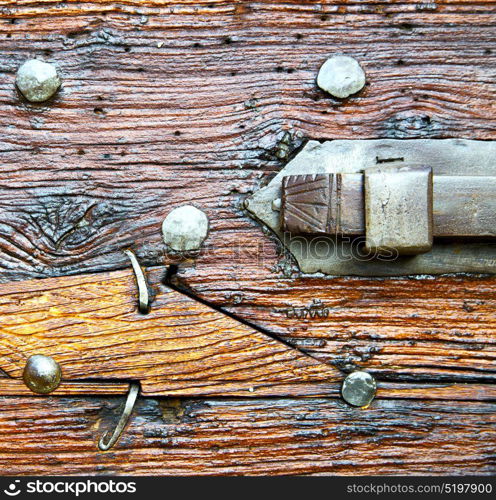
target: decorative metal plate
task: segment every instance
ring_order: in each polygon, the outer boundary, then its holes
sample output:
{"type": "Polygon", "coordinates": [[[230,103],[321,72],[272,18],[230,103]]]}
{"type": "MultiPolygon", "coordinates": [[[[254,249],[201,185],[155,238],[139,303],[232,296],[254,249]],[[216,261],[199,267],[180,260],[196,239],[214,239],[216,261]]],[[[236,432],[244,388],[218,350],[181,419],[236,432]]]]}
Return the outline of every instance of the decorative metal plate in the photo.
{"type": "Polygon", "coordinates": [[[283,231],[277,202],[281,197],[281,189],[284,176],[295,175],[341,173],[359,173],[381,164],[419,166],[430,165],[434,175],[465,176],[496,176],[496,146],[495,142],[458,139],[386,140],[340,140],[320,142],[310,141],[298,155],[265,187],[246,200],[246,207],[250,214],[273,230],[296,260],[303,273],[323,273],[331,275],[390,276],[470,272],[475,273],[496,273],[496,243],[485,241],[476,242],[435,240],[433,248],[430,252],[420,255],[399,257],[394,260],[384,260],[361,254],[361,240],[331,237],[293,236],[283,231]]]}

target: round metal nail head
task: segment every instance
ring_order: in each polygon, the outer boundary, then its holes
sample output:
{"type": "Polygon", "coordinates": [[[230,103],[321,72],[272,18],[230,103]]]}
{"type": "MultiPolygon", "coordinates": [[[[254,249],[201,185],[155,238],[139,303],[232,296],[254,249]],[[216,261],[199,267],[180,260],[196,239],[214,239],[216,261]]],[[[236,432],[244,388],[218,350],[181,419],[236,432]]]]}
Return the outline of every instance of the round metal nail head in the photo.
{"type": "Polygon", "coordinates": [[[34,392],[40,394],[47,394],[52,392],[59,386],[61,378],[61,369],[58,363],[51,357],[42,355],[33,355],[28,359],[24,370],[23,377],[25,383],[28,388],[34,392]]]}
{"type": "Polygon", "coordinates": [[[324,62],[319,71],[317,79],[317,83],[320,88],[338,98],[345,98],[360,91],[365,84],[366,80],[365,74],[359,63],[353,57],[342,55],[336,55],[324,62]]]}
{"type": "Polygon", "coordinates": [[[371,403],[375,396],[377,387],[374,377],[368,373],[363,371],[356,371],[347,376],[343,382],[341,390],[342,396],[345,401],[351,405],[362,407],[367,406],[371,403]]]}
{"type": "Polygon", "coordinates": [[[30,59],[23,64],[18,70],[16,80],[16,84],[18,88],[27,100],[31,102],[43,102],[51,98],[56,92],[60,86],[61,82],[54,65],[35,59],[30,59]]]}
{"type": "Polygon", "coordinates": [[[178,251],[190,251],[199,249],[207,236],[209,224],[208,219],[205,213],[191,205],[185,205],[172,210],[164,220],[162,227],[164,242],[172,249],[178,251]]]}

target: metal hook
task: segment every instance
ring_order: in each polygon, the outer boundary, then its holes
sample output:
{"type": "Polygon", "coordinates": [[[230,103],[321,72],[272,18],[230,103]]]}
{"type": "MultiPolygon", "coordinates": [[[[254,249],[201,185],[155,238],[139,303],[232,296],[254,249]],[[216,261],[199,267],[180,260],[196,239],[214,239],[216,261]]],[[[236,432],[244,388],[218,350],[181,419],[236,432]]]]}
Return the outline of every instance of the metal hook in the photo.
{"type": "Polygon", "coordinates": [[[98,445],[99,449],[103,451],[106,451],[113,447],[118,440],[127,423],[132,412],[138,395],[140,390],[140,385],[137,383],[131,385],[127,398],[123,412],[117,425],[108,441],[107,442],[108,431],[100,438],[98,445]]]}
{"type": "Polygon", "coordinates": [[[124,252],[129,258],[131,262],[135,275],[138,288],[138,307],[140,312],[144,314],[148,314],[150,307],[150,300],[148,288],[146,282],[145,276],[141,267],[134,253],[130,250],[124,250],[124,252]]]}

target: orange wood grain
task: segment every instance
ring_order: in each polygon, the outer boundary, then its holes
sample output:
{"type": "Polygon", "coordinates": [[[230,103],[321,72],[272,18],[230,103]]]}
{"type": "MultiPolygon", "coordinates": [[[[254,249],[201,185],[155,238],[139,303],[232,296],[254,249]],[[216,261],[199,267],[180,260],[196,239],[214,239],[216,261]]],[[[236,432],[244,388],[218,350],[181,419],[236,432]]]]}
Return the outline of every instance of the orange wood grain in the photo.
{"type": "Polygon", "coordinates": [[[347,280],[302,276],[281,250],[278,243],[242,210],[243,198],[264,183],[288,161],[281,139],[288,132],[291,150],[306,138],[420,138],[465,137],[490,140],[495,138],[493,76],[496,60],[493,1],[443,2],[419,6],[418,2],[317,4],[305,2],[170,2],[127,2],[121,6],[109,1],[58,4],[52,1],[19,3],[2,0],[4,23],[0,23],[0,82],[0,179],[0,281],[114,270],[128,265],[122,249],[132,246],[142,262],[152,265],[178,260],[163,245],[160,228],[163,217],[177,205],[193,202],[210,216],[210,234],[199,256],[180,265],[179,284],[204,299],[280,336],[324,361],[346,370],[363,366],[381,377],[423,380],[494,381],[494,283],[493,279],[443,278],[438,282],[403,280],[347,280]],[[59,64],[65,84],[55,101],[44,107],[31,106],[20,100],[13,86],[15,70],[25,57],[40,56],[59,64]],[[364,64],[369,84],[360,94],[342,102],[318,90],[314,82],[319,66],[332,51],[351,53],[364,64]],[[288,318],[288,311],[308,308],[315,298],[331,309],[328,318],[288,318]]]}
{"type": "Polygon", "coordinates": [[[267,278],[267,266],[272,260],[268,256],[260,265],[245,266],[243,272],[232,265],[229,283],[224,284],[215,272],[201,267],[183,267],[174,279],[176,286],[184,288],[217,306],[262,328],[270,329],[282,338],[315,357],[342,370],[365,369],[385,380],[483,382],[495,383],[496,376],[496,282],[494,277],[445,276],[441,277],[376,279],[318,277],[299,277],[291,264],[278,270],[277,276],[267,278]]]}
{"type": "Polygon", "coordinates": [[[141,382],[143,394],[161,395],[242,394],[272,395],[327,394],[330,384],[342,378],[339,371],[271,338],[156,282],[154,303],[148,315],[137,312],[137,293],[133,271],[128,271],[0,284],[0,366],[10,376],[20,379],[27,358],[37,353],[53,357],[61,366],[64,380],[133,380],[141,382]]]}
{"type": "MultiPolygon", "coordinates": [[[[62,381],[58,387],[51,393],[51,396],[86,396],[90,395],[97,396],[107,396],[124,395],[128,393],[129,389],[129,384],[125,383],[120,383],[104,382],[100,381],[96,382],[80,382],[62,381]]],[[[5,378],[0,379],[0,392],[1,396],[26,396],[31,397],[35,396],[42,397],[46,396],[35,394],[26,386],[22,380],[3,377],[5,378]]]]}

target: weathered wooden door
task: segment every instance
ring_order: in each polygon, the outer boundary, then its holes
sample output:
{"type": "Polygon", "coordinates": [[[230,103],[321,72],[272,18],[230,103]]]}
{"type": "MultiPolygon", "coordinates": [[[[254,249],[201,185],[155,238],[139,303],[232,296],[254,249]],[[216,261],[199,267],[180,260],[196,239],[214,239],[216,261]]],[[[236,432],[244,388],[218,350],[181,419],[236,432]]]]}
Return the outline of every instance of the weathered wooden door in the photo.
{"type": "Polygon", "coordinates": [[[248,215],[244,201],[269,181],[308,140],[450,138],[495,140],[496,52],[496,5],[490,1],[317,2],[309,1],[268,2],[180,1],[0,2],[0,339],[4,366],[0,366],[0,470],[5,474],[383,474],[489,474],[495,472],[496,417],[496,347],[494,278],[489,275],[424,276],[376,279],[303,274],[276,237],[248,215]],[[166,251],[160,225],[171,210],[187,203],[202,209],[209,216],[210,232],[200,252],[187,258],[166,251]],[[346,53],[359,60],[367,75],[367,87],[347,100],[338,100],[320,90],[314,82],[320,65],[334,53],[346,53]],[[14,85],[17,68],[29,58],[41,58],[58,66],[63,84],[53,101],[35,105],[24,100],[14,85]],[[60,395],[32,396],[21,381],[23,362],[41,346],[57,354],[67,380],[60,395]],[[137,374],[147,380],[125,433],[109,453],[97,450],[98,438],[118,422],[128,384],[137,374]],[[338,394],[342,378],[357,368],[371,373],[379,384],[376,398],[366,409],[348,406],[338,394]],[[135,312],[135,282],[125,249],[133,250],[144,267],[155,299],[150,316],[135,312]],[[185,337],[192,339],[188,350],[210,342],[204,359],[187,366],[196,376],[174,378],[172,365],[185,337]],[[91,345],[79,328],[97,328],[103,320],[109,329],[102,344],[91,345]],[[148,354],[146,364],[133,363],[136,352],[148,354]],[[263,362],[242,354],[259,348],[263,362]],[[237,371],[248,377],[217,376],[237,371]],[[207,377],[208,384],[189,383],[207,377]]]}

